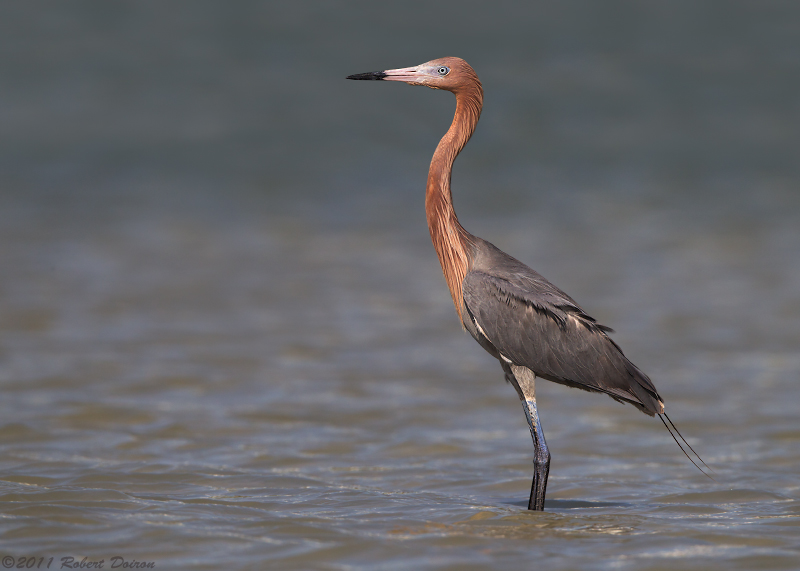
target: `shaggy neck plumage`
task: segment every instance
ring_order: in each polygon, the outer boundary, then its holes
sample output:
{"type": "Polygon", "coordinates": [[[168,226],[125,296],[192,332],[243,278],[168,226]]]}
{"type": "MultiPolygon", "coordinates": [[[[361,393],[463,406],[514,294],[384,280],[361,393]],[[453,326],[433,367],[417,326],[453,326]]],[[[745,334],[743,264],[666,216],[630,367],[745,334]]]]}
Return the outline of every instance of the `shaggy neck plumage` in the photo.
{"type": "Polygon", "coordinates": [[[462,321],[462,282],[469,268],[471,260],[470,244],[472,237],[459,223],[453,207],[450,183],[453,164],[456,157],[464,147],[473,133],[478,122],[482,108],[483,92],[478,76],[472,75],[455,92],[457,103],[453,121],[449,129],[439,143],[431,161],[426,190],[426,215],[432,241],[436,251],[456,309],[462,321]]]}

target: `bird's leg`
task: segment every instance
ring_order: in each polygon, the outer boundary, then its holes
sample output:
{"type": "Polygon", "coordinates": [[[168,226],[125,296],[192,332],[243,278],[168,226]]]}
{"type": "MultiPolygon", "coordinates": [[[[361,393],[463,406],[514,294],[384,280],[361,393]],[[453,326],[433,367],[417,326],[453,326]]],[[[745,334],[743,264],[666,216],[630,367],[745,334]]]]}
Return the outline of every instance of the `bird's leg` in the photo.
{"type": "Polygon", "coordinates": [[[516,389],[523,405],[530,429],[534,446],[534,474],[528,508],[530,510],[543,511],[546,488],[550,464],[550,453],[545,440],[538,414],[535,396],[535,375],[529,368],[510,365],[513,378],[512,382],[516,389]]]}

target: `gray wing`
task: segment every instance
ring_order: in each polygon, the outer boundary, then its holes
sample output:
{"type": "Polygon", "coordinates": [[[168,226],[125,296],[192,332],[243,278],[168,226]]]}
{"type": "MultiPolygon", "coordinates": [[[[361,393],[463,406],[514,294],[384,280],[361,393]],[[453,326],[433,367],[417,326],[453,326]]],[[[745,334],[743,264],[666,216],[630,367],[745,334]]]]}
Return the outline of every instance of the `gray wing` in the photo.
{"type": "Polygon", "coordinates": [[[483,346],[514,364],[527,367],[540,377],[569,386],[607,394],[616,400],[630,402],[649,415],[663,411],[662,401],[649,378],[626,358],[619,347],[606,334],[610,329],[599,324],[579,307],[576,302],[533,270],[484,241],[490,249],[477,257],[474,269],[468,272],[463,282],[463,298],[468,317],[475,325],[470,331],[483,346]]]}

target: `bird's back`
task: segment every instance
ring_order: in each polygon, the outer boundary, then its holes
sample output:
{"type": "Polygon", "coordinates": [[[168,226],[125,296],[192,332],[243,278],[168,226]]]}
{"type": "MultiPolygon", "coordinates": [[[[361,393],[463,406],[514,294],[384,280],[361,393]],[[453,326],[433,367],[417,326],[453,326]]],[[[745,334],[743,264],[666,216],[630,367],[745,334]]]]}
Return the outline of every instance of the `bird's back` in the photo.
{"type": "Polygon", "coordinates": [[[539,377],[577,388],[607,394],[616,400],[633,404],[649,415],[663,412],[663,402],[649,378],[625,357],[618,345],[608,337],[609,328],[599,324],[582,310],[574,300],[535,271],[483,239],[472,237],[470,267],[463,281],[463,319],[466,328],[484,348],[500,360],[530,369],[539,377]]]}

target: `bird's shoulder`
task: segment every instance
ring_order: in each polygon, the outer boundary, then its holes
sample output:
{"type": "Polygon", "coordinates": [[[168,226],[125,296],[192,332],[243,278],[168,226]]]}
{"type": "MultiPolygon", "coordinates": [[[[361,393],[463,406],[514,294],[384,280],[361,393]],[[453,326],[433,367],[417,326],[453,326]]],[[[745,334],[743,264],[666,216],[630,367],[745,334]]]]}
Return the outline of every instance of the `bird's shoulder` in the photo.
{"type": "Polygon", "coordinates": [[[575,318],[590,328],[605,331],[612,329],[599,324],[580,307],[577,302],[530,267],[506,253],[487,241],[475,238],[472,262],[463,282],[464,302],[471,307],[499,302],[511,309],[515,306],[529,306],[542,316],[550,318],[562,326],[568,316],[575,318]]]}

